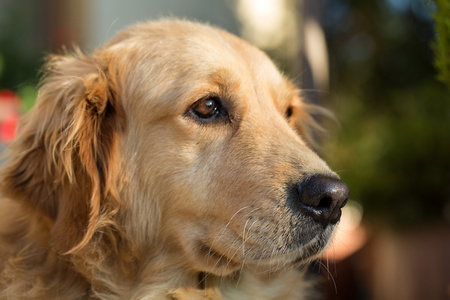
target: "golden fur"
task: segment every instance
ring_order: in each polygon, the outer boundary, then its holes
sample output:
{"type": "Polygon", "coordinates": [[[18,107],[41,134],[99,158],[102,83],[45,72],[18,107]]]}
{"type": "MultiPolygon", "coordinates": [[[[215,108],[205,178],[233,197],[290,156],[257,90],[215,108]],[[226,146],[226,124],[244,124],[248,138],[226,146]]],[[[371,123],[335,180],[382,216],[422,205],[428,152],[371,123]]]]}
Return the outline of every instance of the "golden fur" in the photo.
{"type": "Polygon", "coordinates": [[[186,21],[162,20],[129,27],[88,57],[80,53],[53,55],[48,60],[36,105],[23,121],[19,135],[11,145],[7,160],[2,164],[0,212],[0,299],[300,299],[308,293],[308,284],[304,281],[303,266],[321,252],[329,241],[335,226],[319,227],[306,217],[294,215],[286,203],[286,185],[316,173],[336,176],[306,144],[315,124],[310,113],[313,108],[302,102],[292,84],[281,75],[266,55],[233,35],[211,27],[186,21]],[[209,97],[220,100],[228,116],[208,123],[191,112],[196,101],[209,97]]]}

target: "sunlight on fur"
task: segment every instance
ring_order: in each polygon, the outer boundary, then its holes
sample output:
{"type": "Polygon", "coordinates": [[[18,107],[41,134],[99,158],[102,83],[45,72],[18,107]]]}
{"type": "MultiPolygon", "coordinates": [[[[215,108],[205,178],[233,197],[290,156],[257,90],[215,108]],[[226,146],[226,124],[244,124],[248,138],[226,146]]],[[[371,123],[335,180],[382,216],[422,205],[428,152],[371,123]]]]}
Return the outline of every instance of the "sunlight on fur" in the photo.
{"type": "Polygon", "coordinates": [[[123,31],[88,57],[78,50],[48,57],[35,108],[24,118],[17,138],[10,144],[6,159],[1,167],[0,236],[0,299],[305,299],[316,294],[314,284],[304,279],[308,263],[318,258],[328,245],[348,198],[348,188],[311,148],[315,131],[321,130],[313,116],[322,109],[303,102],[296,87],[280,73],[264,53],[229,33],[206,25],[181,20],[162,20],[138,24],[123,31]]]}

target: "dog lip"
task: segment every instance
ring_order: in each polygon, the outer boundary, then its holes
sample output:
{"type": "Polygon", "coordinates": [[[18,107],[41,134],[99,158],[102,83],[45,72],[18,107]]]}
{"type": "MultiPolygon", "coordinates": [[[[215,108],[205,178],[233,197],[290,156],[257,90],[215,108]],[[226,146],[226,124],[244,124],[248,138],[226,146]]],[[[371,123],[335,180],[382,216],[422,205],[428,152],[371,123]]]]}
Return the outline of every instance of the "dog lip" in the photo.
{"type": "Polygon", "coordinates": [[[216,250],[211,246],[209,246],[205,243],[200,242],[197,249],[201,256],[205,258],[207,262],[209,261],[214,262],[215,265],[225,264],[231,266],[229,265],[239,264],[239,262],[232,258],[229,258],[224,252],[223,254],[220,252],[216,250]]]}
{"type": "Polygon", "coordinates": [[[243,262],[235,259],[234,257],[229,257],[216,250],[211,246],[201,241],[199,241],[196,248],[195,261],[197,261],[196,265],[199,266],[198,261],[201,261],[202,268],[196,270],[214,274],[222,276],[225,274],[230,274],[235,271],[241,266],[243,262]]]}
{"type": "MultiPolygon", "coordinates": [[[[275,264],[279,260],[287,261],[291,261],[288,265],[297,264],[302,262],[306,262],[316,256],[320,254],[325,248],[331,238],[334,225],[328,225],[322,229],[311,239],[308,242],[304,243],[299,242],[294,245],[288,246],[286,252],[280,251],[278,254],[277,251],[271,252],[272,255],[269,257],[260,257],[246,258],[245,261],[247,263],[255,263],[259,264],[263,262],[267,264],[272,264],[275,260],[275,264]]],[[[279,251],[282,248],[283,247],[279,247],[279,251]]]]}
{"type": "Polygon", "coordinates": [[[315,257],[317,257],[325,248],[328,243],[330,238],[326,238],[325,236],[321,236],[321,237],[305,245],[300,248],[302,251],[300,255],[293,261],[293,264],[307,263],[308,262],[315,257]]]}
{"type": "Polygon", "coordinates": [[[217,251],[212,248],[212,246],[209,246],[205,243],[199,243],[199,244],[198,248],[200,253],[204,254],[205,257],[210,258],[220,259],[224,258],[224,255],[222,255],[217,251]]]}

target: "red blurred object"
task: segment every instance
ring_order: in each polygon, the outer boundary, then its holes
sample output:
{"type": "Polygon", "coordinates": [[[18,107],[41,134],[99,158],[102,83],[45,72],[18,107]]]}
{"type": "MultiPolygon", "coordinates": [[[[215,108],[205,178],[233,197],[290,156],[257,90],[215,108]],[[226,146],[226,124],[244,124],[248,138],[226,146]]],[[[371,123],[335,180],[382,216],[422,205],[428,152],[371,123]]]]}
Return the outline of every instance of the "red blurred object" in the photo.
{"type": "Polygon", "coordinates": [[[17,125],[20,117],[20,99],[18,95],[13,91],[4,89],[5,90],[0,90],[0,143],[8,142],[15,137],[17,125]]]}

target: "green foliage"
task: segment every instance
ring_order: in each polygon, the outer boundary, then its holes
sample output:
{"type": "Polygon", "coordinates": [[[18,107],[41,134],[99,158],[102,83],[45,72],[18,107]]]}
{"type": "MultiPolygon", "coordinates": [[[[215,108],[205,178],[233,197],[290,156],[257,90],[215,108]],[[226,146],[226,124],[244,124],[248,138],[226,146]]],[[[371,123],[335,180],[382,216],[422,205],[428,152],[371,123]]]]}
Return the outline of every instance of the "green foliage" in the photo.
{"type": "Polygon", "coordinates": [[[439,70],[439,74],[438,78],[443,82],[450,88],[450,1],[446,0],[435,0],[435,2],[437,9],[434,14],[434,18],[436,25],[436,37],[433,43],[433,47],[436,56],[435,61],[435,67],[439,70]]]}
{"type": "MultiPolygon", "coordinates": [[[[27,1],[27,5],[23,5],[23,1],[3,0],[0,3],[0,65],[0,89],[6,89],[13,90],[21,94],[31,86],[36,86],[38,81],[38,71],[43,61],[42,59],[46,50],[46,42],[44,36],[44,29],[41,25],[42,13],[37,13],[42,5],[42,1],[27,1]]],[[[28,97],[25,101],[29,101],[23,107],[28,110],[34,101],[28,97]]],[[[30,95],[29,91],[26,95],[30,95]]]]}
{"type": "Polygon", "coordinates": [[[20,97],[21,101],[21,109],[22,113],[24,113],[30,110],[33,106],[36,100],[38,92],[38,89],[36,85],[30,85],[23,85],[18,88],[17,92],[20,97]]]}
{"type": "Polygon", "coordinates": [[[324,149],[330,164],[348,184],[351,190],[351,198],[360,202],[365,209],[366,216],[387,221],[402,226],[426,222],[441,222],[449,219],[448,212],[450,205],[450,105],[448,89],[436,80],[436,72],[433,66],[433,54],[429,46],[434,36],[432,19],[423,14],[423,2],[411,0],[407,6],[400,8],[390,7],[387,1],[369,0],[356,0],[350,1],[336,0],[331,2],[337,7],[331,8],[326,29],[330,48],[332,84],[331,96],[338,105],[337,112],[342,125],[339,138],[324,149]],[[341,15],[336,15],[335,11],[341,11],[341,15]]]}
{"type": "Polygon", "coordinates": [[[389,101],[389,106],[368,109],[358,97],[340,96],[346,97],[345,106],[339,110],[342,121],[341,137],[337,143],[326,148],[331,164],[351,187],[353,199],[362,202],[367,213],[373,217],[387,219],[398,225],[441,220],[445,218],[444,211],[449,202],[450,186],[448,182],[450,175],[450,141],[449,137],[450,125],[449,119],[450,111],[447,99],[443,98],[442,88],[436,83],[426,82],[406,90],[391,90],[385,94],[385,100],[389,101]]]}

